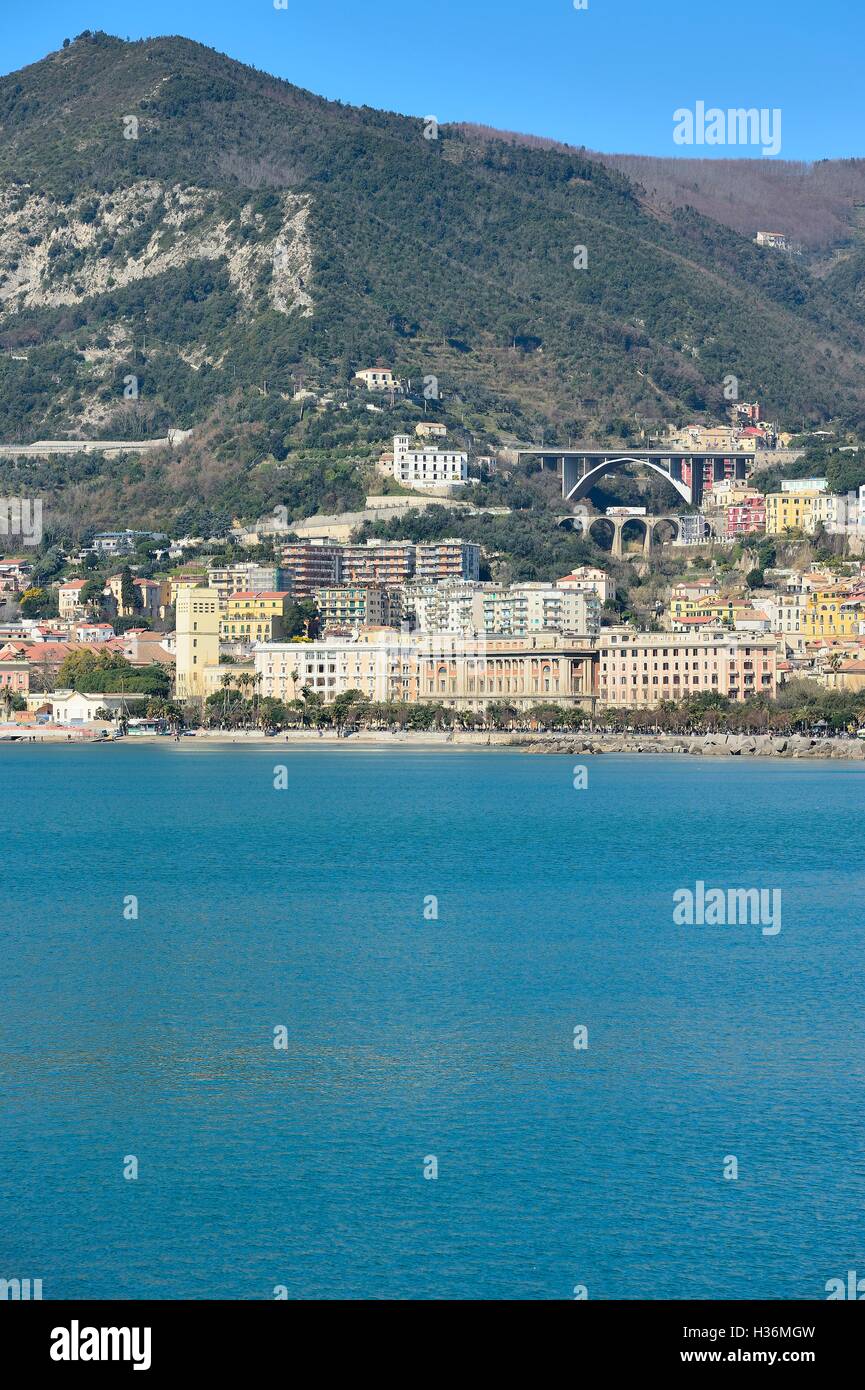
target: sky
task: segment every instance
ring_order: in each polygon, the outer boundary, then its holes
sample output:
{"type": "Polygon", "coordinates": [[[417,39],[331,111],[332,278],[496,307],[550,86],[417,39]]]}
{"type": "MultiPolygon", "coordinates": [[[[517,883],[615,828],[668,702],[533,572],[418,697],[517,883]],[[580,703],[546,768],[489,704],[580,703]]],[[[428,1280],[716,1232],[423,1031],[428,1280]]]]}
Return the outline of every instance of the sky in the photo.
{"type": "MultiPolygon", "coordinates": [[[[861,99],[865,35],[864,0],[602,0],[136,0],[135,4],[114,0],[0,0],[0,72],[6,73],[35,61],[85,29],[103,29],[126,39],[179,33],[329,98],[448,121],[463,120],[550,137],[604,152],[765,158],[762,148],[780,148],[780,158],[803,160],[865,156],[865,106],[861,99]],[[698,102],[710,109],[751,108],[782,114],[764,129],[767,137],[744,144],[684,144],[674,141],[674,129],[687,130],[675,112],[696,112],[698,102]]],[[[729,140],[729,130],[714,123],[714,133],[729,140]]]]}

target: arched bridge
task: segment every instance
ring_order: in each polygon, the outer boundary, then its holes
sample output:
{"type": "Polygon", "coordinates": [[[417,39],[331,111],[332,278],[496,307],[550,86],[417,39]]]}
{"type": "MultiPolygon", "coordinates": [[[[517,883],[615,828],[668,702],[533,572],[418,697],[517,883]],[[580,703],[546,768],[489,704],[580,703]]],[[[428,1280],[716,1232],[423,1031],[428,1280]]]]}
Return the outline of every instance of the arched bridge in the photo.
{"type": "Polygon", "coordinates": [[[577,502],[586,496],[604,475],[618,470],[627,465],[642,467],[662,477],[672,485],[685,502],[697,506],[701,504],[705,492],[711,492],[715,483],[728,479],[744,480],[755,456],[753,452],[724,453],[711,451],[686,453],[661,450],[633,450],[625,451],[536,449],[518,450],[520,460],[533,457],[544,463],[561,464],[562,496],[565,501],[577,502]]]}
{"type": "Polygon", "coordinates": [[[590,515],[582,510],[560,515],[556,519],[558,526],[594,540],[599,541],[599,528],[605,525],[612,529],[611,556],[618,559],[624,558],[624,531],[630,525],[642,534],[641,544],[644,557],[649,558],[657,548],[670,543],[694,544],[704,544],[715,539],[710,523],[703,520],[704,532],[683,539],[685,523],[702,521],[696,513],[692,518],[673,514],[590,515]],[[663,525],[666,530],[658,532],[663,525]]]}

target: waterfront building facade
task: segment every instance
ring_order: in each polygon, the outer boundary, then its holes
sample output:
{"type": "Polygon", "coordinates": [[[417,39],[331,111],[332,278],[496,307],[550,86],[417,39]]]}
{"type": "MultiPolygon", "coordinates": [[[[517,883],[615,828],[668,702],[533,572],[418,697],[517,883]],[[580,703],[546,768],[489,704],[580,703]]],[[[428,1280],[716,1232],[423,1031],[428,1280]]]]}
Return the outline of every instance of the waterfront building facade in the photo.
{"type": "Polygon", "coordinates": [[[599,695],[602,704],[612,706],[652,707],[663,701],[678,701],[706,690],[739,702],[758,694],[775,697],[778,681],[778,653],[774,639],[718,630],[677,634],[638,632],[625,628],[604,630],[600,639],[599,695]]]}
{"type": "Polygon", "coordinates": [[[254,649],[255,669],[262,676],[261,693],[289,702],[299,698],[304,687],[315,691],[327,702],[354,688],[374,702],[433,703],[479,711],[496,702],[509,704],[522,712],[543,701],[593,709],[596,696],[597,644],[550,633],[522,638],[485,638],[397,633],[393,631],[367,630],[357,641],[340,638],[324,639],[311,643],[263,644],[254,649]]]}

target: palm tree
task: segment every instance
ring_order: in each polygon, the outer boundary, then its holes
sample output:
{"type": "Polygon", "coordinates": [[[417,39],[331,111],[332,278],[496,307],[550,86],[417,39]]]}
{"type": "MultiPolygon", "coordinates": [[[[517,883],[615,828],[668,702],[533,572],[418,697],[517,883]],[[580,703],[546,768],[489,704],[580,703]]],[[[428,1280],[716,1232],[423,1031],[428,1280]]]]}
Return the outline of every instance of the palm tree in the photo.
{"type": "Polygon", "coordinates": [[[229,691],[233,681],[233,673],[226,673],[221,676],[220,683],[225,693],[223,704],[223,710],[224,722],[227,722],[228,712],[228,705],[229,691]]]}

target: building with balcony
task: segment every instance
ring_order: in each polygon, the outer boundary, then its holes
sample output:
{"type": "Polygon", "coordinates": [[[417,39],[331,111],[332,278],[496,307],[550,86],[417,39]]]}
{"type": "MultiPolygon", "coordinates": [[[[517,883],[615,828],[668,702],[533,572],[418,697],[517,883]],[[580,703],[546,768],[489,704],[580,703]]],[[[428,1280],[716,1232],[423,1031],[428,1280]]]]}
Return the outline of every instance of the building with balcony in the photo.
{"type": "Polygon", "coordinates": [[[362,626],[388,627],[398,625],[401,620],[403,604],[400,590],[383,587],[345,584],[316,590],[315,599],[320,617],[321,631],[331,628],[352,628],[362,626]]]}
{"type": "Polygon", "coordinates": [[[281,571],[284,583],[275,587],[290,590],[297,601],[312,598],[318,589],[339,584],[343,579],[343,546],[327,539],[318,537],[288,543],[281,548],[281,571]]]}

